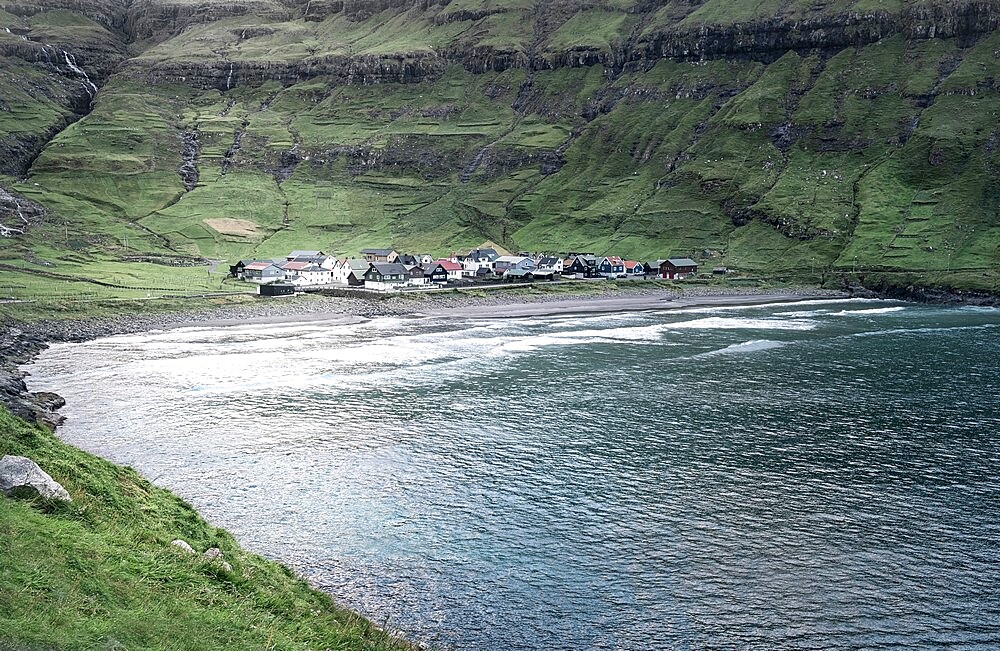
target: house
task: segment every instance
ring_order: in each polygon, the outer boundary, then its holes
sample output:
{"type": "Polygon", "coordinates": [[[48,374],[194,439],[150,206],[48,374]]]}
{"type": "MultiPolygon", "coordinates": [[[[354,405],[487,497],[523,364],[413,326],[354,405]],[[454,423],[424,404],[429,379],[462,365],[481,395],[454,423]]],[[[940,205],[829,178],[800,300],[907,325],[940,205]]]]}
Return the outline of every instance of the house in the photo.
{"type": "Polygon", "coordinates": [[[330,284],[332,281],[332,271],[311,262],[290,261],[279,264],[285,273],[285,278],[297,285],[319,285],[330,284]]]}
{"type": "Polygon", "coordinates": [[[659,260],[649,261],[643,264],[644,272],[645,270],[646,275],[653,276],[659,276],[660,272],[660,266],[666,261],[662,259],[657,259],[659,260]]]}
{"type": "Polygon", "coordinates": [[[359,259],[351,259],[346,261],[347,269],[345,275],[346,284],[349,286],[363,286],[365,283],[365,275],[370,268],[372,263],[359,259]]]}
{"type": "Polygon", "coordinates": [[[636,261],[626,260],[624,263],[625,272],[627,277],[641,277],[645,275],[645,270],[643,264],[636,261]]]}
{"type": "Polygon", "coordinates": [[[572,258],[568,265],[564,262],[564,274],[577,278],[590,278],[598,276],[596,259],[591,256],[578,255],[572,258]]]}
{"type": "Polygon", "coordinates": [[[398,253],[392,249],[388,249],[366,248],[367,249],[362,249],[361,254],[364,259],[369,262],[396,263],[398,259],[398,253]]]}
{"type": "Polygon", "coordinates": [[[506,270],[503,274],[502,280],[505,282],[533,282],[535,278],[533,271],[516,267],[513,267],[506,270]]]}
{"type": "Polygon", "coordinates": [[[489,248],[484,249],[474,249],[464,256],[461,261],[464,271],[464,275],[471,277],[476,277],[480,269],[487,269],[492,271],[494,266],[495,261],[499,256],[495,249],[489,248]]]}
{"type": "Polygon", "coordinates": [[[244,273],[244,280],[262,284],[286,279],[285,278],[285,272],[271,261],[258,261],[245,266],[244,273]]]}
{"type": "Polygon", "coordinates": [[[333,257],[324,255],[320,255],[316,256],[297,256],[288,262],[308,262],[321,267],[331,272],[337,261],[337,259],[333,257]]]}
{"type": "Polygon", "coordinates": [[[258,289],[258,294],[262,296],[293,296],[295,291],[295,286],[288,283],[270,283],[261,285],[258,289]]]}
{"type": "Polygon", "coordinates": [[[664,261],[660,266],[660,277],[670,279],[682,279],[697,273],[697,263],[693,260],[689,258],[671,258],[664,261]]]}
{"type": "Polygon", "coordinates": [[[538,259],[537,266],[537,270],[551,271],[556,274],[562,274],[564,269],[564,261],[561,257],[555,256],[543,256],[538,259]]]}
{"type": "Polygon", "coordinates": [[[230,265],[230,276],[239,279],[245,279],[244,276],[246,266],[258,262],[263,262],[270,263],[270,260],[258,260],[249,259],[245,260],[240,260],[234,265],[230,265]]]}
{"type": "Polygon", "coordinates": [[[423,266],[425,276],[431,283],[440,284],[446,284],[448,281],[448,271],[439,263],[433,262],[423,266]]]}
{"type": "Polygon", "coordinates": [[[407,270],[407,285],[414,286],[425,286],[430,282],[422,266],[416,265],[404,265],[407,270]]]}
{"type": "Polygon", "coordinates": [[[625,271],[624,262],[620,257],[614,256],[609,256],[600,259],[597,264],[597,271],[600,276],[611,279],[621,278],[625,276],[625,271]]]}
{"type": "Polygon", "coordinates": [[[408,272],[405,266],[398,263],[389,263],[375,262],[370,265],[369,269],[364,275],[364,285],[366,289],[370,289],[378,291],[391,291],[396,290],[407,283],[409,278],[408,272]]]}
{"type": "Polygon", "coordinates": [[[548,269],[536,269],[530,273],[535,281],[550,281],[555,280],[558,272],[548,269]]]}
{"type": "Polygon", "coordinates": [[[316,251],[294,250],[289,253],[286,257],[286,261],[292,261],[298,258],[312,258],[325,257],[325,254],[321,251],[316,251]]]}
{"type": "Polygon", "coordinates": [[[463,273],[463,266],[460,264],[447,259],[440,259],[435,262],[442,267],[447,272],[447,280],[451,281],[456,280],[461,280],[463,273]]]}
{"type": "Polygon", "coordinates": [[[494,262],[494,271],[498,274],[502,274],[509,270],[514,268],[526,270],[534,270],[536,267],[535,263],[531,258],[524,256],[499,256],[494,262]]]}

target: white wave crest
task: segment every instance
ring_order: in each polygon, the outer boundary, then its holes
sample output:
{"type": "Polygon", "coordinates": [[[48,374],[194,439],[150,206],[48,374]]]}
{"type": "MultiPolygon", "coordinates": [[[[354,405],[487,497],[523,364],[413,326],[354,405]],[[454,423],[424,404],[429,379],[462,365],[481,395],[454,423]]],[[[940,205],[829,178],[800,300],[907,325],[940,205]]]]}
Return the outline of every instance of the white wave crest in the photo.
{"type": "Polygon", "coordinates": [[[855,310],[844,310],[837,312],[832,312],[830,316],[863,316],[879,314],[884,314],[902,311],[905,307],[898,306],[896,307],[891,307],[867,309],[855,310]]]}
{"type": "Polygon", "coordinates": [[[728,329],[791,330],[803,331],[815,329],[817,325],[814,321],[803,319],[796,319],[790,320],[776,319],[739,318],[733,317],[708,317],[706,318],[679,322],[666,325],[665,329],[669,330],[684,329],[728,329]]]}
{"type": "Polygon", "coordinates": [[[752,340],[731,345],[724,348],[703,353],[696,357],[705,357],[721,355],[750,353],[760,351],[773,349],[785,346],[788,342],[769,340],[764,339],[760,340],[752,340]]]}

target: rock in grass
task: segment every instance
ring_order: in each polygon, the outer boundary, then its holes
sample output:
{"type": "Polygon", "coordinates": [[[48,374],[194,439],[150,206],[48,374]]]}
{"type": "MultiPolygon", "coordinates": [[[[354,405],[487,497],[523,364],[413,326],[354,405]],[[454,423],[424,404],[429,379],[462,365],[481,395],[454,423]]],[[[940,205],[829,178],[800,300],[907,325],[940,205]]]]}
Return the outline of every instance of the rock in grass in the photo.
{"type": "Polygon", "coordinates": [[[190,544],[185,541],[181,539],[174,539],[170,544],[189,554],[195,554],[195,550],[191,546],[190,544]]]}
{"type": "Polygon", "coordinates": [[[218,548],[213,547],[207,550],[202,555],[205,560],[212,562],[217,562],[225,571],[230,572],[232,571],[232,567],[228,562],[224,560],[222,551],[218,548]]]}
{"type": "Polygon", "coordinates": [[[44,471],[32,460],[25,457],[6,455],[0,458],[0,492],[9,497],[25,497],[32,498],[37,497],[67,501],[72,501],[71,497],[63,487],[44,471]]]}

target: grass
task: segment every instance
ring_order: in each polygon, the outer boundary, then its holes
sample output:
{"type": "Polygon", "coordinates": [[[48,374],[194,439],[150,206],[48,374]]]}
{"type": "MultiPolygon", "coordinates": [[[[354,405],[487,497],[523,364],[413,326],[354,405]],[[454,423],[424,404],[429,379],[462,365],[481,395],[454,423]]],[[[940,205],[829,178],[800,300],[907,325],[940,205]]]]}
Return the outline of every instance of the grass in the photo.
{"type": "Polygon", "coordinates": [[[378,630],[358,615],[337,607],[328,597],[313,590],[284,567],[243,551],[229,534],[204,522],[191,507],[169,492],[149,484],[133,470],[117,466],[60,442],[48,431],[25,423],[0,407],[0,453],[30,457],[69,490],[74,500],[71,504],[19,501],[0,497],[0,537],[4,542],[4,561],[0,566],[0,641],[14,647],[65,649],[112,648],[147,649],[181,648],[186,649],[404,649],[410,647],[378,630]],[[176,537],[186,540],[198,551],[218,546],[233,570],[187,555],[169,545],[176,537]]]}
{"type": "MultiPolygon", "coordinates": [[[[163,267],[124,262],[125,252],[199,260],[271,257],[295,248],[318,248],[347,256],[369,245],[440,254],[494,240],[513,250],[585,249],[639,259],[708,254],[751,274],[796,266],[844,269],[860,265],[898,275],[969,270],[968,284],[992,287],[1000,266],[997,125],[1000,103],[992,66],[1000,37],[991,34],[970,47],[951,39],[906,40],[899,36],[822,55],[789,52],[770,63],[746,60],[658,61],[613,75],[603,66],[474,73],[454,60],[418,83],[350,84],[322,77],[218,92],[174,84],[147,85],[117,74],[101,91],[92,113],[58,135],[41,153],[27,181],[3,183],[50,210],[45,222],[0,251],[0,259],[16,266],[41,258],[57,273],[128,276],[138,286],[169,284],[180,292],[205,270],[163,275],[163,267]],[[199,184],[185,193],[179,174],[183,130],[199,131],[199,184]],[[258,227],[245,235],[216,232],[204,222],[222,218],[248,220],[258,227]],[[293,147],[301,160],[287,178],[275,174],[293,147]],[[541,171],[559,148],[562,166],[541,171]],[[775,134],[787,127],[787,143],[775,134]]],[[[790,16],[812,15],[812,3],[702,3],[696,6],[671,3],[648,16],[628,0],[600,2],[585,9],[545,13],[544,28],[533,29],[531,3],[468,2],[387,10],[370,15],[342,11],[319,23],[243,15],[195,26],[141,53],[146,65],[202,60],[215,50],[230,61],[288,63],[362,54],[394,61],[448,47],[531,48],[542,57],[576,48],[604,49],[630,32],[641,13],[645,28],[750,20],[781,11],[790,16]],[[458,19],[478,10],[482,18],[458,19]]],[[[21,84],[0,91],[0,100],[17,108],[0,114],[0,134],[44,138],[68,118],[63,85],[33,67],[6,60],[1,65],[47,88],[31,95],[21,84]]],[[[837,1],[827,11],[899,11],[900,3],[837,1]]],[[[68,12],[44,19],[62,30],[90,23],[68,12]]],[[[25,284],[19,296],[42,289],[37,283],[9,280],[0,284],[25,284]]]]}

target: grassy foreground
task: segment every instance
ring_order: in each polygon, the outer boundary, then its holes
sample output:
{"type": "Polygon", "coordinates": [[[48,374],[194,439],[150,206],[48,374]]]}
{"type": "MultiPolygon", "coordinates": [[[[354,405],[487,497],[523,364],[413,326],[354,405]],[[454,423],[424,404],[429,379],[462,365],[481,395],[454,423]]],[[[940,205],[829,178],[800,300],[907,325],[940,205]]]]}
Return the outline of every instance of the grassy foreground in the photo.
{"type": "Polygon", "coordinates": [[[17,501],[0,497],[0,649],[406,649],[410,646],[380,631],[358,615],[342,609],[280,565],[241,550],[230,534],[207,523],[183,500],[147,482],[132,469],[120,467],[65,444],[45,429],[29,425],[0,407],[0,453],[28,456],[67,488],[75,500],[70,504],[17,501]],[[185,539],[199,552],[215,546],[222,550],[233,571],[168,545],[175,538],[185,539]]]}

